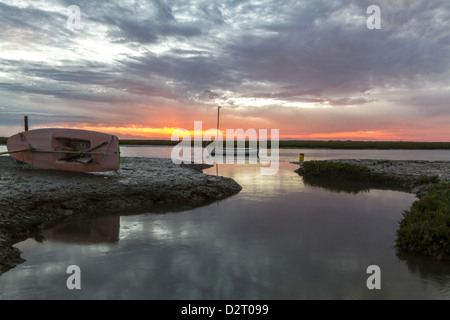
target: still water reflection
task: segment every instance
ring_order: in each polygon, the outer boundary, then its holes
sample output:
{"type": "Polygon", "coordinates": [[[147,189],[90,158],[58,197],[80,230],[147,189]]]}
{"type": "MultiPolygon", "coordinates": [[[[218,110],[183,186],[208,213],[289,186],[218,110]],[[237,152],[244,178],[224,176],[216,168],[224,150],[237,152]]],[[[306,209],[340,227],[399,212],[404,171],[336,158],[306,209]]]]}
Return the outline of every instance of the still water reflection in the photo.
{"type": "MultiPolygon", "coordinates": [[[[29,239],[17,244],[27,262],[0,276],[0,298],[5,299],[442,299],[450,299],[450,265],[426,258],[397,253],[393,247],[397,225],[402,213],[415,199],[413,195],[402,192],[376,189],[335,190],[304,182],[302,178],[293,172],[296,167],[287,161],[295,161],[296,150],[281,153],[280,171],[275,176],[261,176],[259,165],[222,165],[205,170],[209,174],[220,174],[234,179],[244,187],[239,194],[207,206],[181,212],[151,213],[140,215],[111,216],[61,225],[45,231],[38,239],[29,239]],[[82,290],[71,291],[66,288],[66,267],[73,264],[80,266],[82,274],[82,290]],[[381,290],[368,290],[366,268],[374,264],[381,268],[381,290]]],[[[166,156],[170,148],[153,149],[148,147],[127,155],[166,156]]],[[[373,158],[360,151],[356,156],[352,153],[350,157],[373,158]]],[[[393,153],[391,157],[408,157],[406,153],[393,153]]],[[[449,159],[432,153],[422,156],[449,159]]],[[[340,151],[336,158],[344,158],[347,153],[340,151]]]]}

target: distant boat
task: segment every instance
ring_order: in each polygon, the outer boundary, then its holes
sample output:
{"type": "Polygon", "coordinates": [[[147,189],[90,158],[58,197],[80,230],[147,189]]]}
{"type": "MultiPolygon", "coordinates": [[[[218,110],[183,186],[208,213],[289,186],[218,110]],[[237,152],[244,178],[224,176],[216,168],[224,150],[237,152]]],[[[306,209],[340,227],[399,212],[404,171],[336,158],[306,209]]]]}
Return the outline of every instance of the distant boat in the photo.
{"type": "Polygon", "coordinates": [[[99,132],[85,130],[54,128],[47,129],[39,129],[21,132],[10,137],[7,142],[8,153],[14,158],[38,168],[67,171],[84,172],[96,172],[118,170],[120,166],[120,155],[118,137],[113,135],[99,132]]]}
{"type": "MultiPolygon", "coordinates": [[[[228,152],[229,153],[233,154],[235,156],[249,156],[254,155],[258,156],[259,154],[259,149],[251,148],[235,148],[233,149],[218,149],[218,154],[223,154],[221,155],[226,156],[228,152]]],[[[216,153],[215,149],[211,151],[211,156],[214,156],[216,153]]]]}

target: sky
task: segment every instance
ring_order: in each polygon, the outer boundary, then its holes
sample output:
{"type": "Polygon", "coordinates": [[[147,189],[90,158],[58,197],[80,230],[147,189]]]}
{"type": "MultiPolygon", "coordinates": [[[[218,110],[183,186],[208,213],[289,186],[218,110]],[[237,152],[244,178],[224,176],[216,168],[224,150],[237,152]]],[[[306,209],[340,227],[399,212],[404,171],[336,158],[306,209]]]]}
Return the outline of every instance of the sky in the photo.
{"type": "Polygon", "coordinates": [[[113,0],[107,1],[77,0],[0,0],[0,136],[9,136],[23,130],[23,116],[28,115],[31,129],[54,127],[78,128],[113,133],[122,138],[170,138],[175,128],[193,130],[195,121],[202,121],[204,131],[216,127],[218,105],[220,105],[220,129],[280,129],[280,139],[329,140],[367,140],[450,141],[450,1],[408,0],[391,1],[385,0],[265,0],[251,1],[229,0],[218,1],[210,0],[113,0]],[[375,11],[366,12],[370,5],[379,6],[379,17],[375,11]],[[367,28],[370,21],[380,23],[379,28],[367,28]]]}

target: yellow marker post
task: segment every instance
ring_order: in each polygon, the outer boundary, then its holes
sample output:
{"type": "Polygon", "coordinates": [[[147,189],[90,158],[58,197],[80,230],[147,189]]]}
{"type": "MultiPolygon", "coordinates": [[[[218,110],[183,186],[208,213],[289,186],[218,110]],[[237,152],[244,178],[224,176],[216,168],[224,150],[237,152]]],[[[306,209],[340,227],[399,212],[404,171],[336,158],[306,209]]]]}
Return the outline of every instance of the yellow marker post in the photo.
{"type": "Polygon", "coordinates": [[[299,157],[299,161],[302,162],[304,161],[304,154],[302,153],[300,153],[299,157]]]}

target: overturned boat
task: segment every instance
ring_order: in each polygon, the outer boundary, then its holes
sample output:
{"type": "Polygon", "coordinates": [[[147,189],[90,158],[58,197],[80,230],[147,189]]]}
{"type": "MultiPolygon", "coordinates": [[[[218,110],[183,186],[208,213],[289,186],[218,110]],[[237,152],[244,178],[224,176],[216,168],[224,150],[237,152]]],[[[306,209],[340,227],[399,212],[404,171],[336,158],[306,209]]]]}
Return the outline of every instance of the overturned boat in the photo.
{"type": "Polygon", "coordinates": [[[7,141],[7,151],[13,158],[38,168],[67,171],[82,172],[97,172],[118,170],[120,166],[120,154],[118,136],[93,131],[73,129],[53,128],[25,131],[12,136],[7,141]]]}

